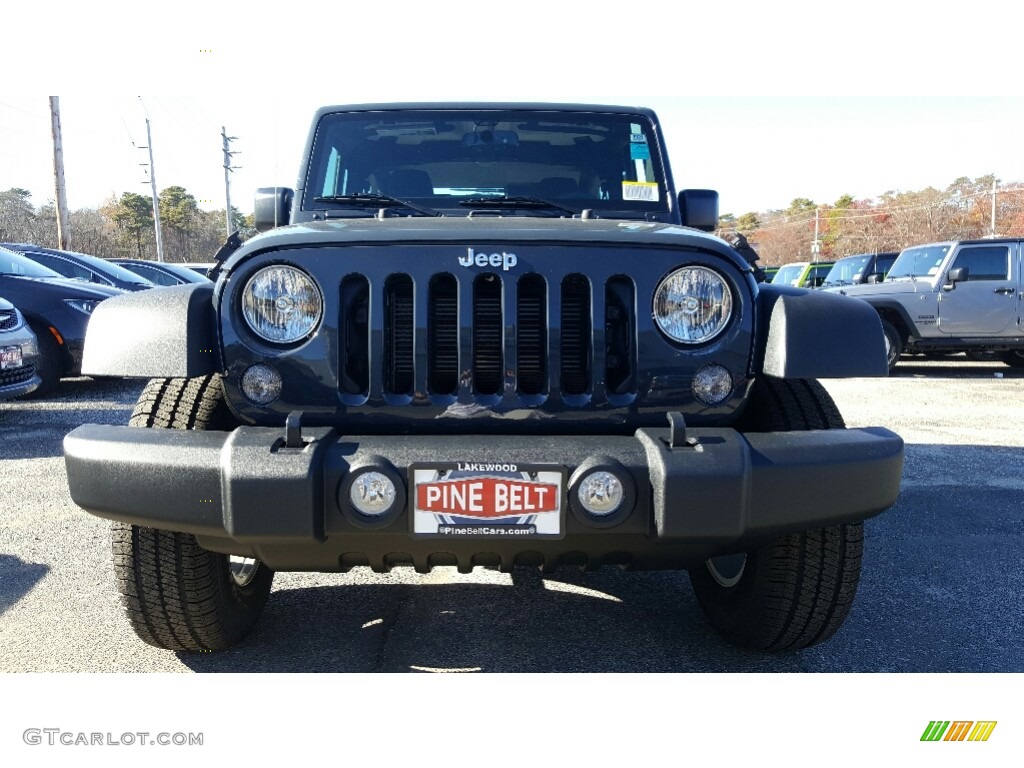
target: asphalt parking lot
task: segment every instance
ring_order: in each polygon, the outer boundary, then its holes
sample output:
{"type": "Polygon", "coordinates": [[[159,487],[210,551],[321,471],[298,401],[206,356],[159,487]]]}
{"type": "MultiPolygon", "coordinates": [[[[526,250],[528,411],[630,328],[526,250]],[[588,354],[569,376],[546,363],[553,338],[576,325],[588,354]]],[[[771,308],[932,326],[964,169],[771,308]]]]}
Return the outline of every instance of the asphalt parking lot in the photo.
{"type": "Polygon", "coordinates": [[[901,496],[894,508],[867,523],[863,578],[851,617],[831,641],[807,651],[771,656],[737,650],[721,642],[704,623],[685,573],[559,572],[549,577],[525,570],[509,574],[479,569],[468,575],[443,567],[423,576],[403,569],[379,575],[360,568],[348,574],[278,574],[268,606],[255,632],[240,647],[221,653],[179,654],[153,649],[137,639],[124,620],[112,582],[108,525],[75,508],[67,493],[61,449],[62,436],[81,423],[125,423],[142,384],[138,382],[66,380],[58,398],[0,403],[0,671],[144,671],[148,672],[267,671],[704,672],[745,671],[1024,672],[1024,521],[1020,510],[1024,479],[1024,435],[1020,428],[1024,370],[954,358],[936,361],[907,358],[887,380],[824,381],[851,426],[883,425],[902,435],[908,445],[901,496]]]}

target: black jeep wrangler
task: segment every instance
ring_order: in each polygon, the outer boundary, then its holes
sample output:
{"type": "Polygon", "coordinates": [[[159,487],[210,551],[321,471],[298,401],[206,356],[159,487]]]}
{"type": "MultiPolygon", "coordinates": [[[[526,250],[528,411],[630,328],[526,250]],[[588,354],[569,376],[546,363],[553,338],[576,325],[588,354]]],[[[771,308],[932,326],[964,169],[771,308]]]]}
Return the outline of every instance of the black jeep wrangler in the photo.
{"type": "Polygon", "coordinates": [[[690,189],[676,195],[660,126],[653,111],[638,108],[535,104],[397,104],[323,108],[315,115],[296,189],[259,190],[255,216],[262,233],[241,245],[232,237],[218,255],[215,284],[175,287],[112,298],[96,308],[88,334],[84,370],[93,375],[150,378],[127,427],[84,425],[66,436],[65,453],[71,496],[87,512],[112,520],[115,574],[130,622],[143,641],[171,650],[223,649],[242,639],[259,618],[276,570],[345,571],[354,567],[490,567],[686,569],[710,623],[731,642],[766,651],[806,647],[831,637],[850,611],[861,568],[862,522],[895,503],[902,473],[903,441],[885,429],[848,429],[817,377],[884,376],[888,370],[878,314],[864,301],[754,282],[751,265],[727,243],[706,233],[717,226],[717,193],[690,189]]]}

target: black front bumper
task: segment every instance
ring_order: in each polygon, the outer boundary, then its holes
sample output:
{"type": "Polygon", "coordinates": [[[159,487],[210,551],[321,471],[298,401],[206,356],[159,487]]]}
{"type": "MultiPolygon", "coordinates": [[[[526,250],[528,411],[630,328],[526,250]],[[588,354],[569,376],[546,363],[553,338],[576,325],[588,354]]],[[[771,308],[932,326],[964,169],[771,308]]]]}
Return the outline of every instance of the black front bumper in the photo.
{"type": "Polygon", "coordinates": [[[191,534],[208,550],[255,556],[276,570],[338,571],[364,564],[383,571],[395,565],[410,565],[424,571],[436,565],[454,565],[465,571],[478,564],[508,569],[517,564],[545,566],[618,564],[643,569],[690,567],[715,554],[745,550],[783,534],[869,518],[892,506],[898,495],[903,463],[903,441],[884,428],[742,434],[730,429],[690,429],[687,444],[670,447],[670,429],[641,429],[632,436],[466,436],[455,438],[416,436],[341,436],[333,428],[306,429],[301,447],[289,448],[280,430],[243,426],[231,432],[203,432],[86,425],[72,431],[63,442],[70,490],[74,502],[97,517],[191,534]],[[500,462],[565,466],[570,497],[574,470],[595,462],[622,468],[635,488],[630,509],[609,523],[566,512],[563,537],[557,539],[423,538],[411,535],[411,517],[405,504],[382,523],[370,524],[350,509],[343,490],[349,473],[369,464],[387,469],[407,491],[409,465],[437,461],[500,462]]]}

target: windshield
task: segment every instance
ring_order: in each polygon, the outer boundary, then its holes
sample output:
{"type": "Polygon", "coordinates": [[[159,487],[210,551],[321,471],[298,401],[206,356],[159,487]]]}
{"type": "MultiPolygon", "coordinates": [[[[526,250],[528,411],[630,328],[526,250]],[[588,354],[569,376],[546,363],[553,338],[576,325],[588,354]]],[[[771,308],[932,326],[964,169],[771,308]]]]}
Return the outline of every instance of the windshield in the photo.
{"type": "MultiPolygon", "coordinates": [[[[410,110],[327,114],[318,125],[305,191],[303,210],[334,209],[332,197],[366,194],[380,194],[415,203],[452,215],[465,215],[474,208],[470,199],[512,197],[556,201],[565,208],[654,218],[668,212],[667,191],[655,127],[644,116],[563,111],[521,111],[488,109],[410,110]]],[[[524,205],[499,207],[503,213],[537,211],[524,205]]]]}
{"type": "Polygon", "coordinates": [[[64,279],[60,274],[8,249],[0,248],[0,274],[35,278],[64,279]]]}
{"type": "Polygon", "coordinates": [[[795,285],[803,272],[806,264],[792,264],[781,267],[772,279],[773,284],[795,285]]]}
{"type": "Polygon", "coordinates": [[[848,285],[862,282],[865,270],[869,265],[872,259],[872,254],[863,255],[847,257],[837,261],[826,276],[823,283],[824,286],[848,285]]]}
{"type": "Polygon", "coordinates": [[[951,244],[939,244],[905,249],[899,256],[889,271],[886,280],[907,279],[914,277],[930,277],[938,274],[940,266],[951,248],[951,244]]]}

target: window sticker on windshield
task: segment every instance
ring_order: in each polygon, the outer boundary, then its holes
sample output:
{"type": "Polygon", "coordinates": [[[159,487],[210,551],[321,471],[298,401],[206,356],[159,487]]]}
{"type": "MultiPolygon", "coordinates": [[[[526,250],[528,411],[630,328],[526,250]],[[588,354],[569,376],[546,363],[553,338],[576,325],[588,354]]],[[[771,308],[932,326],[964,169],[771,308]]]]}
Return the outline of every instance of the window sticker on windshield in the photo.
{"type": "Polygon", "coordinates": [[[630,145],[631,160],[646,160],[651,158],[649,145],[645,143],[634,143],[630,145]]]}
{"type": "Polygon", "coordinates": [[[630,124],[631,133],[630,138],[631,143],[647,143],[647,139],[646,135],[639,124],[630,124]]]}
{"type": "Polygon", "coordinates": [[[623,200],[636,201],[655,202],[659,202],[659,185],[655,182],[640,182],[622,181],[622,194],[623,200]]]}

